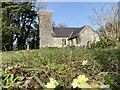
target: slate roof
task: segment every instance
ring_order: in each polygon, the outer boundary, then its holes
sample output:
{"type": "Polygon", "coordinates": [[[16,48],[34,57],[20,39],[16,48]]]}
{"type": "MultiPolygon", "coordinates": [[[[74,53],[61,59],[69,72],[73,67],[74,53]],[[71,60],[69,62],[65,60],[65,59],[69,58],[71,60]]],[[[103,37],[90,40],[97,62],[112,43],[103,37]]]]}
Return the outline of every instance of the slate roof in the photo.
{"type": "Polygon", "coordinates": [[[66,27],[68,28],[59,27],[61,28],[55,27],[53,27],[53,33],[54,31],[53,36],[54,37],[69,37],[67,38],[71,39],[77,36],[80,32],[85,26],[84,26],[80,28],[72,28],[66,27]]]}
{"type": "Polygon", "coordinates": [[[74,37],[78,36],[78,35],[80,32],[85,26],[84,26],[80,28],[79,29],[74,31],[69,38],[70,39],[74,38],[74,37]]]}

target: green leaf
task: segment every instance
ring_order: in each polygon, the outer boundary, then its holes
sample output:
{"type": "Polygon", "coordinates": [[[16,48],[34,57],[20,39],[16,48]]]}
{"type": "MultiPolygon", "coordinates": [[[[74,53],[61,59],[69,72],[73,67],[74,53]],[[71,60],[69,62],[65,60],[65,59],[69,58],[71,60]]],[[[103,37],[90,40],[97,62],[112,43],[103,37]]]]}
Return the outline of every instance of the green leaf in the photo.
{"type": "Polygon", "coordinates": [[[10,81],[13,82],[14,76],[14,74],[11,74],[10,77],[10,81]]]}
{"type": "Polygon", "coordinates": [[[4,81],[8,79],[10,75],[11,74],[6,74],[6,76],[4,80],[4,81]]]}
{"type": "Polygon", "coordinates": [[[25,78],[22,76],[17,76],[14,80],[15,83],[18,79],[18,81],[21,81],[25,78]]]}
{"type": "Polygon", "coordinates": [[[45,84],[43,83],[42,82],[37,76],[33,77],[36,79],[39,84],[43,87],[45,87],[45,84]]]}
{"type": "Polygon", "coordinates": [[[21,83],[22,84],[24,82],[19,82],[19,81],[15,83],[14,84],[15,87],[19,87],[21,83]]]}
{"type": "Polygon", "coordinates": [[[99,87],[101,88],[110,88],[110,85],[104,85],[104,84],[99,87]]]}
{"type": "Polygon", "coordinates": [[[10,83],[8,78],[5,86],[8,86],[9,88],[10,83]]]}

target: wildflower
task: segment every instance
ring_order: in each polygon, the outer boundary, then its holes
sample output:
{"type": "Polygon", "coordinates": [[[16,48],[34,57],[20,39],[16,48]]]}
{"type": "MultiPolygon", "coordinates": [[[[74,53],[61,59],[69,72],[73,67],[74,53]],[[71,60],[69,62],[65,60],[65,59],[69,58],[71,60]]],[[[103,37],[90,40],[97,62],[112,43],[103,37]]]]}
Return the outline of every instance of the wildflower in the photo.
{"type": "Polygon", "coordinates": [[[78,80],[79,79],[74,79],[71,85],[74,87],[72,88],[75,88],[79,86],[80,84],[78,80]]]}
{"type": "Polygon", "coordinates": [[[99,87],[101,88],[110,88],[110,85],[104,85],[104,84],[99,87]]]}
{"type": "Polygon", "coordinates": [[[82,60],[82,64],[83,66],[87,64],[88,61],[84,60],[83,62],[82,60]]]}
{"type": "Polygon", "coordinates": [[[96,82],[91,82],[90,85],[92,88],[99,88],[101,86],[96,82]]]}
{"type": "Polygon", "coordinates": [[[87,83],[85,82],[89,79],[84,76],[86,75],[80,75],[76,78],[78,79],[74,79],[71,85],[74,87],[72,88],[80,87],[80,83],[81,84],[87,83]]]}
{"type": "Polygon", "coordinates": [[[89,80],[88,79],[88,78],[85,77],[85,75],[80,75],[79,74],[78,79],[80,83],[84,83],[89,80]]]}
{"type": "Polygon", "coordinates": [[[58,86],[59,83],[55,80],[52,78],[50,78],[50,82],[49,82],[44,86],[47,88],[56,88],[54,87],[58,86]]]}
{"type": "Polygon", "coordinates": [[[82,88],[86,88],[86,90],[90,90],[90,88],[93,88],[87,83],[82,83],[77,87],[82,88]]]}

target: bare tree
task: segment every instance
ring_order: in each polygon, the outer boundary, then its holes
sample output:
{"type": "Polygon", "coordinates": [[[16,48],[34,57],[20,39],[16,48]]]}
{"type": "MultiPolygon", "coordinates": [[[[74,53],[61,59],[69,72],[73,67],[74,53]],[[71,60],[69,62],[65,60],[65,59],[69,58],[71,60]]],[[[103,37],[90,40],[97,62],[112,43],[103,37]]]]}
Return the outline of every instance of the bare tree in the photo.
{"type": "Polygon", "coordinates": [[[119,12],[118,3],[105,3],[104,5],[99,8],[99,10],[98,10],[94,8],[92,8],[93,13],[94,14],[89,17],[93,25],[97,25],[101,28],[100,29],[102,35],[112,37],[110,38],[118,40],[120,36],[120,33],[118,32],[120,32],[118,24],[119,24],[118,19],[119,12]]]}
{"type": "Polygon", "coordinates": [[[56,26],[62,28],[68,27],[67,26],[64,22],[64,24],[61,23],[56,26]]]}

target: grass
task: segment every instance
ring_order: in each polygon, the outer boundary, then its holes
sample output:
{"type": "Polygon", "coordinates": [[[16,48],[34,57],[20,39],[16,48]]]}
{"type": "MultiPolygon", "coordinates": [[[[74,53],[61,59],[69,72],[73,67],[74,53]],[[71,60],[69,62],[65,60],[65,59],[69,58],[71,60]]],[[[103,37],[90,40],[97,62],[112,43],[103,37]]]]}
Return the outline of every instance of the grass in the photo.
{"type": "MultiPolygon", "coordinates": [[[[101,81],[99,82],[110,84],[112,89],[115,90],[119,88],[119,83],[120,85],[119,78],[120,76],[118,70],[119,70],[118,63],[119,65],[120,55],[120,48],[93,49],[89,49],[77,48],[74,49],[68,48],[59,49],[55,48],[54,49],[48,48],[41,48],[43,49],[33,50],[27,50],[15,51],[3,52],[2,55],[2,61],[3,67],[5,67],[17,65],[21,68],[22,75],[28,77],[33,76],[35,72],[38,72],[39,74],[38,76],[40,80],[44,82],[48,81],[49,77],[52,77],[58,80],[63,88],[69,88],[71,87],[70,84],[75,77],[80,74],[84,74],[89,77],[90,80],[93,81],[101,81]],[[82,65],[82,61],[87,61],[89,62],[85,65],[82,65]]],[[[30,87],[32,88],[36,86],[38,86],[38,82],[34,81],[35,80],[31,81],[32,85],[30,87]],[[36,83],[33,84],[33,81],[36,82],[36,83]]]]}

